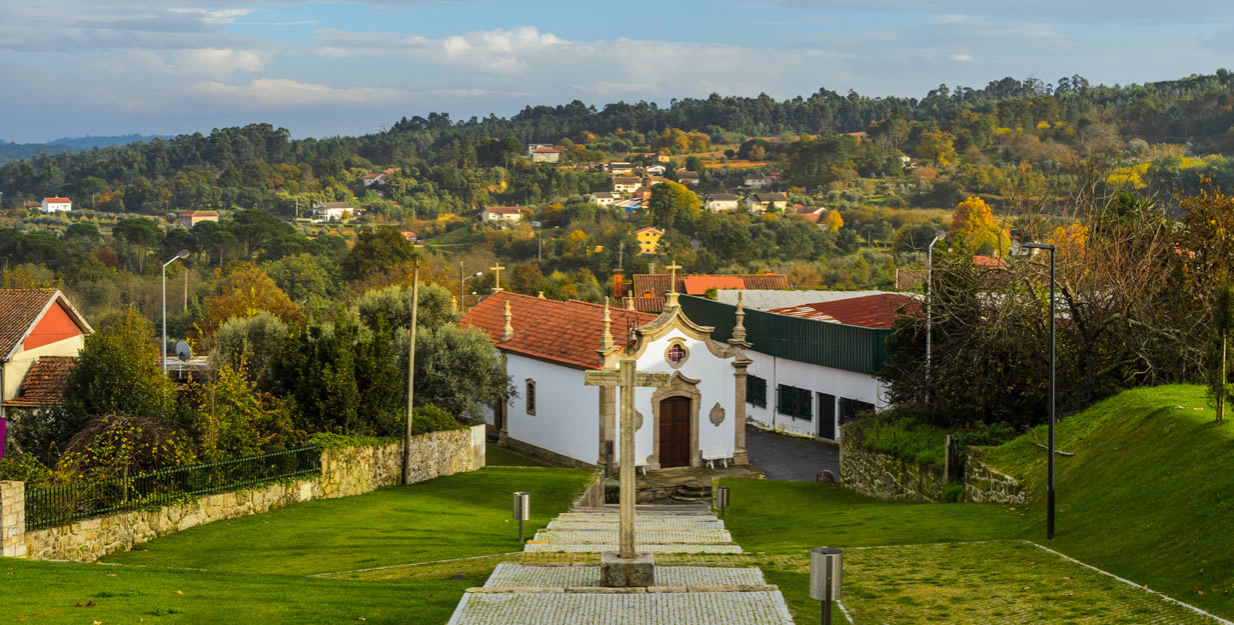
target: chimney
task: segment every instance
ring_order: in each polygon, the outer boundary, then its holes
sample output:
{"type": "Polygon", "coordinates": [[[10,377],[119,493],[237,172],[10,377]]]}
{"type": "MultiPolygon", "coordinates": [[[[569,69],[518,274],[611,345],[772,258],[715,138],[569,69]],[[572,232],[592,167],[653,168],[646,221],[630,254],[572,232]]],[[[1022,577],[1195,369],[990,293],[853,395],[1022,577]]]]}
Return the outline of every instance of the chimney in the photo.
{"type": "Polygon", "coordinates": [[[624,277],[622,268],[615,270],[612,278],[613,284],[613,292],[612,296],[615,298],[622,298],[624,295],[624,277]]]}

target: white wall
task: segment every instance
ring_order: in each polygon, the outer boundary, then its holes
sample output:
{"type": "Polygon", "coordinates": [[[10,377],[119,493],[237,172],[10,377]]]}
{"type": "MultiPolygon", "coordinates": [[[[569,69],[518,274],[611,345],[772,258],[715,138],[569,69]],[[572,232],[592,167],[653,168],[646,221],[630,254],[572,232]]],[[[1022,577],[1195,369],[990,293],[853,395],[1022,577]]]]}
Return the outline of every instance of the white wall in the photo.
{"type": "Polygon", "coordinates": [[[887,404],[882,384],[875,376],[770,356],[756,351],[746,353],[753,362],[748,369],[749,374],[766,380],[767,386],[766,408],[747,403],[747,418],[767,427],[813,436],[819,434],[817,393],[835,395],[837,404],[835,409],[836,429],[838,439],[839,399],[846,398],[874,404],[877,410],[882,410],[887,404]],[[777,385],[809,389],[812,393],[812,417],[809,421],[776,413],[777,385]]]}
{"type": "Polygon", "coordinates": [[[585,386],[584,371],[507,353],[507,372],[519,395],[511,400],[508,406],[507,432],[509,437],[588,463],[597,463],[599,458],[599,387],[585,386]],[[537,382],[535,416],[526,413],[526,381],[529,377],[537,382]]]}
{"type": "MultiPolygon", "coordinates": [[[[684,377],[700,380],[697,387],[702,396],[699,406],[699,449],[703,451],[713,448],[720,449],[723,457],[733,457],[735,442],[735,387],[734,371],[731,359],[722,359],[713,355],[702,341],[691,339],[679,331],[675,330],[649,344],[638,364],[640,371],[659,371],[671,374],[680,371],[684,377]],[[665,353],[674,338],[684,339],[683,344],[689,352],[689,357],[679,369],[674,369],[665,358],[665,353]],[[712,407],[718,402],[725,409],[725,419],[718,428],[711,423],[709,417],[712,407]]],[[[636,455],[643,458],[655,452],[652,396],[656,390],[651,388],[640,388],[636,394],[636,406],[645,416],[644,427],[636,433],[636,455]]]]}
{"type": "Polygon", "coordinates": [[[79,335],[58,341],[28,351],[20,351],[9,361],[0,366],[4,366],[3,379],[3,394],[0,398],[4,400],[11,399],[15,396],[26,374],[38,358],[44,356],[63,356],[76,357],[84,346],[84,335],[79,335]]]}

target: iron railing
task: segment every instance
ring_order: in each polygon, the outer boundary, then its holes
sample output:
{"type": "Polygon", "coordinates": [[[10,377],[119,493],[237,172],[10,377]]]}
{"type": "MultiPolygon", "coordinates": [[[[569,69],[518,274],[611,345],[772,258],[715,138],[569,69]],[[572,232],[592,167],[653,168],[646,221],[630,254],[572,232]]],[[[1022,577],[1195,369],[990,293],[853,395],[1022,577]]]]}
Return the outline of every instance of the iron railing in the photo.
{"type": "Polygon", "coordinates": [[[25,492],[26,530],[58,525],[115,512],[161,506],[201,495],[230,491],[283,480],[319,474],[321,467],[321,449],[316,447],[304,447],[295,449],[227,460],[215,463],[186,466],[144,474],[25,492]]]}

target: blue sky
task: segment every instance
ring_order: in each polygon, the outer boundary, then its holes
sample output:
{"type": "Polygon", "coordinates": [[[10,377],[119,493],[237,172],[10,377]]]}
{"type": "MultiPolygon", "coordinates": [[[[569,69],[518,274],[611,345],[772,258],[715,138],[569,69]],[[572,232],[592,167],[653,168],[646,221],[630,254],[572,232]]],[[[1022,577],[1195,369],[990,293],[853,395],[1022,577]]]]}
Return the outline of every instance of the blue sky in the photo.
{"type": "Polygon", "coordinates": [[[631,2],[458,0],[381,0],[314,3],[285,0],[65,0],[39,4],[0,1],[0,139],[27,142],[90,134],[209,132],[210,128],[256,122],[288,127],[298,137],[367,133],[385,128],[401,117],[443,110],[458,118],[494,113],[506,116],[529,104],[559,104],[578,98],[590,104],[647,99],[667,103],[672,97],[767,93],[779,99],[810,94],[822,86],[842,93],[851,88],[864,94],[920,96],[939,84],[980,86],[1004,76],[1036,77],[1049,82],[1078,72],[1094,83],[1121,84],[1174,78],[1234,65],[1234,14],[1222,0],[1196,0],[1179,12],[1167,4],[1145,0],[1042,0],[1032,3],[989,0],[782,0],[631,2]]]}

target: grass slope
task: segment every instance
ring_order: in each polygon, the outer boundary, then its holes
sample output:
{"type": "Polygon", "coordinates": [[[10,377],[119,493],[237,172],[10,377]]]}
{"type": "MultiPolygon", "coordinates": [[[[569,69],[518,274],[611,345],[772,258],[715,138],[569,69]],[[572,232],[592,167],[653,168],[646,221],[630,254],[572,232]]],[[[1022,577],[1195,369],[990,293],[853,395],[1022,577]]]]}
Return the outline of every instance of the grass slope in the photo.
{"type": "Polygon", "coordinates": [[[264,514],[208,524],[140,545],[138,550],[110,555],[105,562],[156,567],[194,568],[223,571],[303,575],[519,551],[516,526],[509,521],[511,493],[522,489],[531,493],[532,517],[525,530],[530,537],[555,515],[567,509],[591,476],[583,470],[501,467],[436,479],[406,487],[389,487],[361,496],[301,503],[264,514]]]}
{"type": "Polygon", "coordinates": [[[1234,534],[1229,530],[1234,508],[1234,423],[1216,424],[1201,386],[1165,386],[1125,391],[1057,424],[1057,448],[1077,455],[1056,458],[1057,532],[1052,542],[1044,539],[1046,452],[1030,442],[1047,440],[1044,427],[988,452],[987,460],[1001,469],[1024,480],[1034,499],[1028,515],[1034,529],[1025,537],[1228,618],[1234,617],[1234,601],[1229,594],[1234,583],[1234,534]]]}

